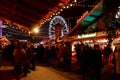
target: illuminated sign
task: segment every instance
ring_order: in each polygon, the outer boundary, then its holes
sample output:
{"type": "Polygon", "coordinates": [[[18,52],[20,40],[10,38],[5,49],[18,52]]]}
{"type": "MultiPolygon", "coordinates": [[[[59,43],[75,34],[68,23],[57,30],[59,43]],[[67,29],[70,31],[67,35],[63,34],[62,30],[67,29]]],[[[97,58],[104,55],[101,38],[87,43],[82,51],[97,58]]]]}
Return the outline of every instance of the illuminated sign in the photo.
{"type": "Polygon", "coordinates": [[[93,34],[86,34],[78,35],[79,40],[81,38],[95,37],[96,35],[96,33],[91,33],[93,34]]]}

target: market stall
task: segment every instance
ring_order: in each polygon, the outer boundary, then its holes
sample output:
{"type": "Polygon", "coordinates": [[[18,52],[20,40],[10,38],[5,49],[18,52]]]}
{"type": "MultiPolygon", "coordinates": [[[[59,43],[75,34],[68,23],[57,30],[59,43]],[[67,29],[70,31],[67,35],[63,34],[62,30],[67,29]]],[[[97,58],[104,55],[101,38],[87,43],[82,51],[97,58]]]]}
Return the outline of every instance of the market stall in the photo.
{"type": "Polygon", "coordinates": [[[6,47],[5,46],[10,44],[10,42],[5,36],[1,36],[0,41],[2,48],[6,47]]]}

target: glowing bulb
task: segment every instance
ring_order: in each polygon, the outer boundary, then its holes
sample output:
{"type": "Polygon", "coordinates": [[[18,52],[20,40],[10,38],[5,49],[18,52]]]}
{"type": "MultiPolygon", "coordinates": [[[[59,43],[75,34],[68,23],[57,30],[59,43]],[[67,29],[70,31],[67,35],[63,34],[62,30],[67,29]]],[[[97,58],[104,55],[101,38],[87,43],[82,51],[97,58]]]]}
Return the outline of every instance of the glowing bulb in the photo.
{"type": "Polygon", "coordinates": [[[57,13],[60,14],[60,12],[57,13]]]}
{"type": "Polygon", "coordinates": [[[74,0],[75,4],[77,1],[78,0],[74,0]]]}
{"type": "Polygon", "coordinates": [[[38,34],[39,30],[38,28],[34,28],[33,30],[36,34],[37,32],[38,34]]]}
{"type": "Polygon", "coordinates": [[[70,6],[73,6],[71,3],[70,6]]]}
{"type": "Polygon", "coordinates": [[[66,8],[64,5],[63,8],[66,8]]]}
{"type": "Polygon", "coordinates": [[[9,26],[5,25],[1,25],[0,27],[3,28],[7,28],[9,26]]]}
{"type": "Polygon", "coordinates": [[[66,7],[69,8],[69,6],[66,7]]]}
{"type": "Polygon", "coordinates": [[[63,11],[63,9],[60,9],[60,11],[63,11]]]}

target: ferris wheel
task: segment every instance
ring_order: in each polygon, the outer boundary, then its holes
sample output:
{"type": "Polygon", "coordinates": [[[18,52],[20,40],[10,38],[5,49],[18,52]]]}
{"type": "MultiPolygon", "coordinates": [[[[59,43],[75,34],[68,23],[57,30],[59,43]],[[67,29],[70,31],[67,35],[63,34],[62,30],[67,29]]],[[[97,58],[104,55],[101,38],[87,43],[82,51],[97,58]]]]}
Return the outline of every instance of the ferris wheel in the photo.
{"type": "Polygon", "coordinates": [[[60,16],[57,16],[53,17],[54,18],[50,21],[49,28],[49,38],[51,39],[55,39],[56,38],[55,33],[55,25],[59,24],[63,26],[61,30],[61,36],[62,36],[66,35],[69,31],[68,25],[67,24],[64,18],[60,16]]]}

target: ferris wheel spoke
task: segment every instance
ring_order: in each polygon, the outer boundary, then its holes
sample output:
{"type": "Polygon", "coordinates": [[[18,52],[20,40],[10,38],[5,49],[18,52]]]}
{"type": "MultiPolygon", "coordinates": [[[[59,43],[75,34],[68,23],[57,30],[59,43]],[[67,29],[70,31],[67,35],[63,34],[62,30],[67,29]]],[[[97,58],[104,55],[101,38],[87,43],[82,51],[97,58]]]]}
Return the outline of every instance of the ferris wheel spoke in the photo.
{"type": "Polygon", "coordinates": [[[48,31],[50,32],[54,32],[55,34],[55,31],[53,30],[48,31]]]}
{"type": "Polygon", "coordinates": [[[63,31],[67,31],[67,28],[64,28],[63,31]]]}
{"type": "Polygon", "coordinates": [[[67,27],[63,27],[63,31],[65,29],[67,29],[67,27]]]}
{"type": "Polygon", "coordinates": [[[51,29],[55,30],[55,27],[51,27],[51,29]]]}

